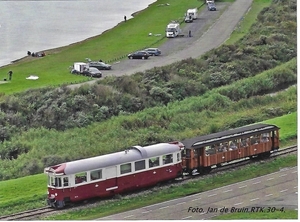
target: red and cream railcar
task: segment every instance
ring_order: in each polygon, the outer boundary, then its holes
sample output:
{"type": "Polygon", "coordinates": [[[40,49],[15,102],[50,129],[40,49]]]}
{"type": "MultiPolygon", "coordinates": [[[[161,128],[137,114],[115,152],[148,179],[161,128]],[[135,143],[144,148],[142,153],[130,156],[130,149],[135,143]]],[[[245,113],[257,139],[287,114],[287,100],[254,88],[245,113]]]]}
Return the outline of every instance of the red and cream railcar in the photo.
{"type": "Polygon", "coordinates": [[[185,148],[183,152],[183,161],[184,171],[185,171],[191,174],[196,170],[200,173],[208,173],[211,169],[212,166],[218,166],[225,163],[248,157],[258,157],[256,156],[266,157],[270,156],[271,152],[279,148],[279,129],[276,125],[262,124],[255,124],[221,132],[215,133],[209,135],[201,136],[183,141],[185,148]]]}
{"type": "Polygon", "coordinates": [[[161,143],[144,147],[136,146],[124,151],[65,163],[45,168],[45,173],[48,174],[48,205],[57,208],[62,208],[69,202],[75,202],[95,197],[105,197],[139,188],[150,186],[162,181],[170,180],[182,175],[182,163],[181,152],[183,145],[177,141],[173,143],[161,143]]]}

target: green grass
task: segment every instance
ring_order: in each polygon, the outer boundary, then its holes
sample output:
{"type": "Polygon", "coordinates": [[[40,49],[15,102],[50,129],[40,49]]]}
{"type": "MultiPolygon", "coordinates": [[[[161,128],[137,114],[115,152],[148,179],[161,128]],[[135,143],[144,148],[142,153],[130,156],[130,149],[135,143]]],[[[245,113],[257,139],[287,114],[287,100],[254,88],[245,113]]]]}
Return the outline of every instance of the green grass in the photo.
{"type": "Polygon", "coordinates": [[[228,40],[226,40],[225,44],[233,44],[240,39],[246,34],[247,34],[250,28],[256,21],[257,16],[263,8],[268,6],[271,4],[272,0],[254,0],[250,9],[248,12],[239,23],[237,27],[233,32],[228,40]]]}
{"type": "Polygon", "coordinates": [[[297,138],[297,112],[296,112],[280,117],[270,120],[264,121],[264,123],[270,124],[274,124],[280,127],[280,137],[282,141],[289,140],[295,138],[295,135],[297,138]]]}
{"type": "Polygon", "coordinates": [[[267,220],[276,219],[278,220],[283,219],[298,219],[298,211],[294,210],[285,210],[283,211],[268,212],[254,213],[236,213],[226,214],[212,218],[212,220],[245,220],[249,219],[253,220],[262,219],[269,219],[267,220]]]}
{"type": "Polygon", "coordinates": [[[68,84],[86,81],[87,77],[73,75],[69,73],[69,66],[78,61],[84,61],[86,57],[96,60],[100,58],[106,62],[110,62],[124,58],[130,52],[150,46],[158,46],[164,38],[165,26],[172,20],[182,20],[186,9],[191,8],[200,7],[204,3],[196,0],[187,1],[183,0],[172,0],[169,6],[157,6],[170,2],[167,0],[159,0],[148,7],[150,8],[139,13],[133,18],[121,23],[114,28],[105,32],[101,35],[94,37],[82,42],[68,46],[46,51],[46,56],[41,58],[34,58],[30,57],[11,65],[0,68],[0,73],[3,73],[3,79],[9,70],[13,70],[14,74],[11,82],[5,84],[1,84],[0,93],[10,94],[28,89],[50,86],[58,86],[63,83],[68,84]],[[34,81],[24,79],[30,75],[36,75],[40,78],[34,81]],[[148,36],[149,32],[162,34],[161,37],[148,36]]]}
{"type": "MultiPolygon", "coordinates": [[[[31,176],[5,181],[0,181],[0,215],[2,215],[34,208],[45,206],[46,191],[47,187],[47,178],[45,174],[40,174],[31,176]]],[[[281,136],[287,135],[291,135],[294,139],[297,135],[296,127],[297,128],[296,122],[297,112],[269,120],[264,122],[278,125],[281,129],[281,136]]],[[[153,202],[145,202],[148,204],[154,203],[172,198],[171,194],[161,197],[151,198],[153,202]],[[162,198],[164,199],[157,199],[162,198]]],[[[196,188],[191,188],[189,192],[194,192],[196,188]]],[[[140,202],[139,204],[138,204],[129,207],[136,207],[140,206],[140,202]]],[[[285,163],[282,164],[281,167],[283,167],[285,163]]],[[[251,175],[255,177],[255,174],[251,175]]],[[[117,208],[121,210],[123,208],[117,208]]],[[[127,207],[126,205],[123,207],[127,207]]]]}

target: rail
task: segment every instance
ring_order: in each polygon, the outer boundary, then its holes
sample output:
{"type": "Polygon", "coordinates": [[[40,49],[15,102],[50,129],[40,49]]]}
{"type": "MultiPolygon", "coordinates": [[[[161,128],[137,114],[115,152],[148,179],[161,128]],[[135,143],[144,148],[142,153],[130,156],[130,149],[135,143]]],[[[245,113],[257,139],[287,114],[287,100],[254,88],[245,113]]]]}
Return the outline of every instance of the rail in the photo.
{"type": "Polygon", "coordinates": [[[0,220],[4,221],[19,220],[27,219],[32,218],[36,218],[36,216],[39,216],[50,212],[55,210],[55,209],[47,207],[42,207],[44,208],[40,208],[26,211],[13,214],[9,215],[3,216],[0,217],[0,220]]]}

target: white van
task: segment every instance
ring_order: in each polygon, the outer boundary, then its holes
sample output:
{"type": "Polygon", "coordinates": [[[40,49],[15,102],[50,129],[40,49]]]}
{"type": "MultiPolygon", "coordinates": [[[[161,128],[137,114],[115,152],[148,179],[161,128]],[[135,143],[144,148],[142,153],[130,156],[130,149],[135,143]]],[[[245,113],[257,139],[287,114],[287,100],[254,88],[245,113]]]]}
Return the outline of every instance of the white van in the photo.
{"type": "Polygon", "coordinates": [[[181,32],[180,25],[178,22],[172,22],[168,24],[166,28],[166,37],[170,38],[170,37],[172,38],[177,37],[180,33],[181,32]]]}

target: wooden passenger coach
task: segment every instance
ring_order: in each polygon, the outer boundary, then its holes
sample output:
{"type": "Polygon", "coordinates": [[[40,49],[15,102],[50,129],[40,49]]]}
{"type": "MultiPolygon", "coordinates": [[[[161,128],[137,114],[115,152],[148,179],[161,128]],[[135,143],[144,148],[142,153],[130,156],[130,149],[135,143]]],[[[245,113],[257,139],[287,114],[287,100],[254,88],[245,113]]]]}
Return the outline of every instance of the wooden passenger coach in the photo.
{"type": "Polygon", "coordinates": [[[242,127],[212,134],[193,138],[182,141],[185,147],[182,157],[183,157],[183,165],[185,171],[191,174],[196,170],[200,173],[208,173],[211,169],[212,166],[219,166],[221,164],[248,157],[266,157],[270,156],[271,152],[279,148],[279,129],[276,125],[262,124],[253,125],[242,127]]]}

